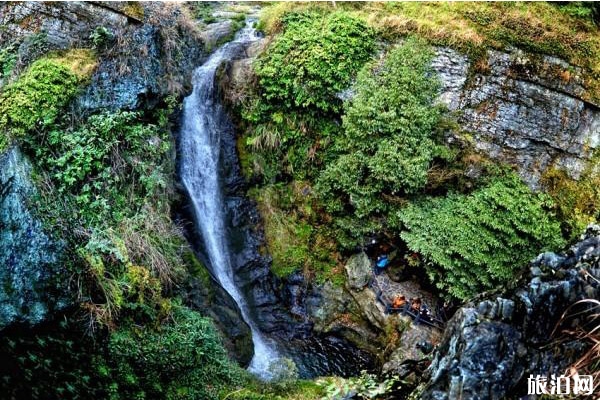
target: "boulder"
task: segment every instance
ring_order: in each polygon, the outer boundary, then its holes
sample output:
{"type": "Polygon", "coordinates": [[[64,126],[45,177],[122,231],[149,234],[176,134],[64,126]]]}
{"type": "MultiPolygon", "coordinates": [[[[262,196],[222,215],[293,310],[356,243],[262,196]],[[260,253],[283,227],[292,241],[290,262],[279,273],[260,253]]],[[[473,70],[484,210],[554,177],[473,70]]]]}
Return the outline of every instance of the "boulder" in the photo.
{"type": "Polygon", "coordinates": [[[361,290],[370,282],[373,272],[372,262],[366,254],[365,252],[361,252],[350,257],[344,267],[348,277],[348,287],[355,290],[361,290]]]}

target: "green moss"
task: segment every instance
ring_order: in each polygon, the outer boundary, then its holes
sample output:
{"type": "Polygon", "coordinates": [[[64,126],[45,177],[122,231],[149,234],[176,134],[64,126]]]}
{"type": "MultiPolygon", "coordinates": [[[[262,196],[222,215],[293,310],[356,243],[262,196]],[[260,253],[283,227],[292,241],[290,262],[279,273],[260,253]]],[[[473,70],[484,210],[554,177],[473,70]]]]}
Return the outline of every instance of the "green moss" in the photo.
{"type": "Polygon", "coordinates": [[[578,180],[574,180],[567,175],[566,172],[558,168],[551,168],[547,170],[542,178],[542,183],[544,188],[552,197],[556,205],[557,214],[561,220],[563,229],[567,237],[574,239],[584,232],[587,225],[591,223],[597,223],[600,217],[600,174],[597,170],[599,156],[594,156],[578,180]]]}
{"type": "Polygon", "coordinates": [[[53,126],[59,118],[60,113],[72,99],[78,91],[80,86],[89,76],[95,65],[94,54],[87,50],[75,50],[64,53],[55,54],[35,62],[21,75],[17,81],[6,86],[0,96],[0,131],[4,132],[0,142],[0,152],[13,140],[26,137],[27,134],[40,132],[53,126]]]}
{"type": "Polygon", "coordinates": [[[257,200],[258,206],[265,225],[265,233],[268,252],[273,257],[272,270],[277,276],[285,277],[296,271],[301,271],[309,278],[316,279],[319,283],[334,277],[338,268],[337,255],[334,242],[324,232],[324,228],[318,224],[316,214],[314,210],[314,200],[309,194],[310,188],[300,183],[294,185],[286,186],[279,185],[266,187],[252,192],[253,197],[257,200]]]}
{"type": "Polygon", "coordinates": [[[58,117],[60,112],[68,103],[78,91],[79,85],[79,78],[66,67],[52,60],[44,59],[35,62],[15,83],[7,85],[0,96],[0,131],[9,136],[4,145],[12,138],[19,138],[36,129],[43,129],[52,126],[58,117]]]}

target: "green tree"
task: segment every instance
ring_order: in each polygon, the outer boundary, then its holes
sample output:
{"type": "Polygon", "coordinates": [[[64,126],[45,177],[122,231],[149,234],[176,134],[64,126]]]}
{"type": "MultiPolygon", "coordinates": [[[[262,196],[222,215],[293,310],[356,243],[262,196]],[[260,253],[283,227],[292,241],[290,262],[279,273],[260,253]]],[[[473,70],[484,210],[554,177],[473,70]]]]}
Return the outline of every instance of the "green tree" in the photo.
{"type": "Polygon", "coordinates": [[[338,137],[335,146],[339,157],[328,164],[318,179],[318,189],[329,211],[343,215],[349,212],[357,223],[347,227],[353,237],[358,237],[366,230],[377,228],[381,224],[372,222],[374,217],[386,217],[399,197],[417,192],[425,186],[429,167],[436,154],[434,132],[441,115],[441,109],[433,104],[439,85],[430,64],[433,52],[418,39],[407,39],[403,45],[391,51],[383,61],[365,66],[358,76],[356,86],[356,96],[347,104],[343,122],[344,134],[338,137]]]}
{"type": "Polygon", "coordinates": [[[443,198],[431,198],[411,204],[397,213],[392,222],[403,228],[401,236],[411,250],[420,254],[426,262],[428,275],[433,282],[450,296],[465,300],[483,291],[508,283],[524,268],[529,260],[541,251],[560,249],[565,243],[561,235],[560,224],[547,210],[552,204],[548,195],[531,192],[515,174],[506,177],[493,179],[490,183],[468,195],[451,194],[443,198]]]}

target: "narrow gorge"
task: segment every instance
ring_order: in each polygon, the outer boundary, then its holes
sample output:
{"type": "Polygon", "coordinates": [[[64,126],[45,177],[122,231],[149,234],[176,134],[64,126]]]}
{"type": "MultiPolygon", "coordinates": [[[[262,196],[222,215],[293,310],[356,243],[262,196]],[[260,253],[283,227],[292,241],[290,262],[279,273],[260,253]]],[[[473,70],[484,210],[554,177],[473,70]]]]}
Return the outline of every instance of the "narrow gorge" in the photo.
{"type": "Polygon", "coordinates": [[[366,2],[25,2],[0,4],[0,359],[0,399],[162,399],[293,400],[328,399],[473,400],[562,398],[559,390],[570,390],[566,398],[594,398],[600,386],[599,308],[600,296],[600,178],[597,150],[600,140],[600,10],[596,3],[574,2],[366,2]]]}

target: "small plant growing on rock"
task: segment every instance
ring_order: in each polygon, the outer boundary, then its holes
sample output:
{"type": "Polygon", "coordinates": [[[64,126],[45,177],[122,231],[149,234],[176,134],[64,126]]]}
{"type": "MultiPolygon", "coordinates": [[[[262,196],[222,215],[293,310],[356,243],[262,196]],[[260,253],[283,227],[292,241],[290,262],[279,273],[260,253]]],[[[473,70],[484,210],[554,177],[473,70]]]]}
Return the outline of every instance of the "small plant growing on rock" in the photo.
{"type": "Polygon", "coordinates": [[[104,47],[114,38],[114,34],[107,28],[103,26],[99,26],[94,29],[94,31],[90,34],[89,39],[92,41],[94,48],[99,49],[104,47]]]}

